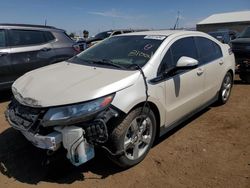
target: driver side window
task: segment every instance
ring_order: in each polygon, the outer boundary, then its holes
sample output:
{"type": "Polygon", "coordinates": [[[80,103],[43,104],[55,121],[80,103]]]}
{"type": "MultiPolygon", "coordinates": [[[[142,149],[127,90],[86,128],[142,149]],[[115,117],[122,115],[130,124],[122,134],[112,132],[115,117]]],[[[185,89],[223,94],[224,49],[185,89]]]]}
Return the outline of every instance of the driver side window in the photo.
{"type": "Polygon", "coordinates": [[[180,58],[184,56],[189,57],[194,59],[198,59],[198,54],[196,49],[195,42],[193,37],[188,37],[180,39],[173,43],[166,53],[163,59],[159,69],[158,74],[160,74],[167,71],[171,68],[175,66],[180,58]]]}
{"type": "Polygon", "coordinates": [[[171,48],[169,49],[168,50],[163,58],[163,59],[158,72],[160,73],[158,74],[161,74],[168,71],[168,70],[174,66],[173,61],[172,55],[171,48]]]}

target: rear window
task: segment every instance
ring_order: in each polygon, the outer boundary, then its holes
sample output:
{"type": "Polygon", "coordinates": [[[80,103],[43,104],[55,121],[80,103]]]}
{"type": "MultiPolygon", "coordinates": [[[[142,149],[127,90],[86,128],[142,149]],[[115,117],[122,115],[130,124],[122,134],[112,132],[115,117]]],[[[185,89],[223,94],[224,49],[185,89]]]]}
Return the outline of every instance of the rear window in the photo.
{"type": "Polygon", "coordinates": [[[36,45],[41,44],[46,42],[44,35],[45,34],[41,31],[29,30],[10,30],[10,46],[19,46],[36,45]]]}
{"type": "Polygon", "coordinates": [[[0,30],[0,48],[3,47],[7,46],[6,45],[5,31],[4,30],[0,30]]]}

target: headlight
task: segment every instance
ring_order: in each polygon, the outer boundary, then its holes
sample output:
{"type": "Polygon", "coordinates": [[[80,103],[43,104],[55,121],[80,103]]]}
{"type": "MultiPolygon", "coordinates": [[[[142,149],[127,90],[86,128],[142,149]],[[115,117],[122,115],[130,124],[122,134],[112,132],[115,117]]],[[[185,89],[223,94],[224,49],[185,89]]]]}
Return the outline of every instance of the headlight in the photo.
{"type": "Polygon", "coordinates": [[[52,108],[48,110],[43,119],[43,122],[49,126],[49,125],[53,125],[56,124],[52,122],[59,122],[64,121],[77,119],[82,116],[86,116],[92,114],[93,114],[104,109],[105,108],[112,102],[114,95],[110,95],[108,96],[107,96],[100,98],[87,102],[73,105],[58,107],[52,108]]]}

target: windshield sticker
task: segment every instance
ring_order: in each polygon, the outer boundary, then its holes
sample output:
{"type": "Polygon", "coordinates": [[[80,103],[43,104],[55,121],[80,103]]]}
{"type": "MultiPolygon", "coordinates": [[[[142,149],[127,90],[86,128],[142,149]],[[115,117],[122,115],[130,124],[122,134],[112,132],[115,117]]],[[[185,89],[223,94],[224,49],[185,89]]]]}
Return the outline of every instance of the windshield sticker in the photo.
{"type": "Polygon", "coordinates": [[[148,35],[144,37],[144,39],[148,39],[159,40],[163,40],[167,37],[166,36],[158,35],[148,35]]]}
{"type": "Polygon", "coordinates": [[[135,50],[131,51],[128,55],[130,57],[142,57],[150,59],[152,57],[150,55],[137,50],[135,50]]]}
{"type": "Polygon", "coordinates": [[[146,45],[145,45],[144,49],[145,51],[149,50],[154,46],[152,44],[148,44],[146,45]]]}

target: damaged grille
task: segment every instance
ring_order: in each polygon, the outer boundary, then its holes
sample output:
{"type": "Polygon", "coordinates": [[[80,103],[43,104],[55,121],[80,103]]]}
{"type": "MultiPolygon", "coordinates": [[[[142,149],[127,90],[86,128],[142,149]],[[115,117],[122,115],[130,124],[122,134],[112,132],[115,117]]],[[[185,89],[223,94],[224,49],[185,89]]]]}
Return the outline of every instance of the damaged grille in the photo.
{"type": "Polygon", "coordinates": [[[37,121],[39,117],[43,110],[38,108],[34,108],[22,105],[18,101],[14,100],[9,104],[8,113],[8,117],[11,122],[11,125],[15,128],[21,130],[29,130],[37,121]]]}

